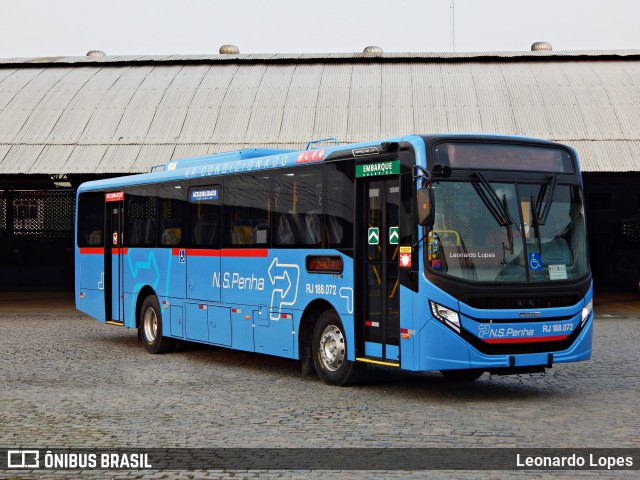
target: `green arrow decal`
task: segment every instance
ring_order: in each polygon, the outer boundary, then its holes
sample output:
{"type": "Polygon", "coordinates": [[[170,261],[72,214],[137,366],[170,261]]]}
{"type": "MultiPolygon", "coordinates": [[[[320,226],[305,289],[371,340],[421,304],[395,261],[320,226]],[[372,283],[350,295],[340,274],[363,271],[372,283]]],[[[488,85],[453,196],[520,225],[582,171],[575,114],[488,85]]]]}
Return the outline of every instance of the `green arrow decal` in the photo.
{"type": "Polygon", "coordinates": [[[399,227],[395,226],[397,227],[390,227],[389,230],[389,243],[395,245],[399,243],[399,227]]]}
{"type": "Polygon", "coordinates": [[[372,227],[368,229],[368,244],[372,245],[376,245],[379,244],[379,229],[376,227],[372,227]]]}

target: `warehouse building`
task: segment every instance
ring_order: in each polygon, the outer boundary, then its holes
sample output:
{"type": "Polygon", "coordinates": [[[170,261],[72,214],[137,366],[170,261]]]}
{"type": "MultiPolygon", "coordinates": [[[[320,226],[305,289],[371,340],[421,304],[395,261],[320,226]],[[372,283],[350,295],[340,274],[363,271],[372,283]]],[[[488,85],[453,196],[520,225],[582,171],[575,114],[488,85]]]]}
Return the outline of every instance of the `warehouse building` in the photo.
{"type": "Polygon", "coordinates": [[[84,57],[0,59],[0,271],[0,289],[72,289],[74,189],[85,180],[148,171],[151,167],[175,159],[236,149],[260,147],[301,149],[311,139],[334,137],[345,143],[416,133],[459,132],[502,133],[546,138],[574,146],[580,155],[585,182],[590,248],[596,288],[637,289],[640,269],[640,51],[555,52],[547,50],[504,53],[385,53],[375,47],[358,54],[245,55],[226,47],[219,56],[108,56],[95,51],[84,57]]]}

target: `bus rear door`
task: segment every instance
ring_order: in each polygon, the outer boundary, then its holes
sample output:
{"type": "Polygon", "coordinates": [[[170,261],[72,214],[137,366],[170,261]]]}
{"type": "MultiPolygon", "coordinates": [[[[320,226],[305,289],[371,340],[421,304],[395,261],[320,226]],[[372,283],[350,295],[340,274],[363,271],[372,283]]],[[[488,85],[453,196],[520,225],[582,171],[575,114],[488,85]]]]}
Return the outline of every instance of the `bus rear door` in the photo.
{"type": "Polygon", "coordinates": [[[122,246],[124,192],[119,192],[106,193],[105,199],[106,203],[106,225],[104,269],[105,275],[105,284],[104,288],[105,300],[105,317],[107,322],[123,324],[124,320],[123,281],[123,260],[125,252],[122,246]]]}

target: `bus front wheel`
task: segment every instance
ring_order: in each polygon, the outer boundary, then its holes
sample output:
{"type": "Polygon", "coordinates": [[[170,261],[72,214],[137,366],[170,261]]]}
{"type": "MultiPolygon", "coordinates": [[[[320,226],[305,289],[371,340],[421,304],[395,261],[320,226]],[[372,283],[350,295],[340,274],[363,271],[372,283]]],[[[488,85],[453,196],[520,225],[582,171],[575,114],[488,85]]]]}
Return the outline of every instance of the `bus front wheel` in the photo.
{"type": "Polygon", "coordinates": [[[151,295],[145,298],[140,311],[139,325],[140,337],[145,349],[149,352],[154,354],[159,353],[164,353],[171,350],[175,344],[175,340],[162,336],[162,316],[158,300],[155,295],[151,295]]]}
{"type": "Polygon", "coordinates": [[[347,360],[347,345],[345,331],[339,316],[335,310],[328,310],[321,314],[314,328],[312,339],[312,355],[315,368],[320,378],[327,384],[341,386],[348,386],[357,381],[363,370],[363,365],[347,360]]]}

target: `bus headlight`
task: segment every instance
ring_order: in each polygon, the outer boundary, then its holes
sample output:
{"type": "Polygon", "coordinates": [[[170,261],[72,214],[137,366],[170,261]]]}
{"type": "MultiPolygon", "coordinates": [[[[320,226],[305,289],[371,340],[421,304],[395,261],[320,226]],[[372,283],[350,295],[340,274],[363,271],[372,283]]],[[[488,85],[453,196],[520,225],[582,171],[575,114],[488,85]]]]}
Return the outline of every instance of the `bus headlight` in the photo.
{"type": "Polygon", "coordinates": [[[581,326],[584,325],[584,324],[591,314],[593,310],[593,300],[591,300],[583,307],[582,311],[581,326]]]}
{"type": "Polygon", "coordinates": [[[436,303],[430,300],[430,305],[433,316],[440,321],[445,324],[452,328],[457,332],[460,333],[460,325],[458,313],[450,309],[436,303]]]}

